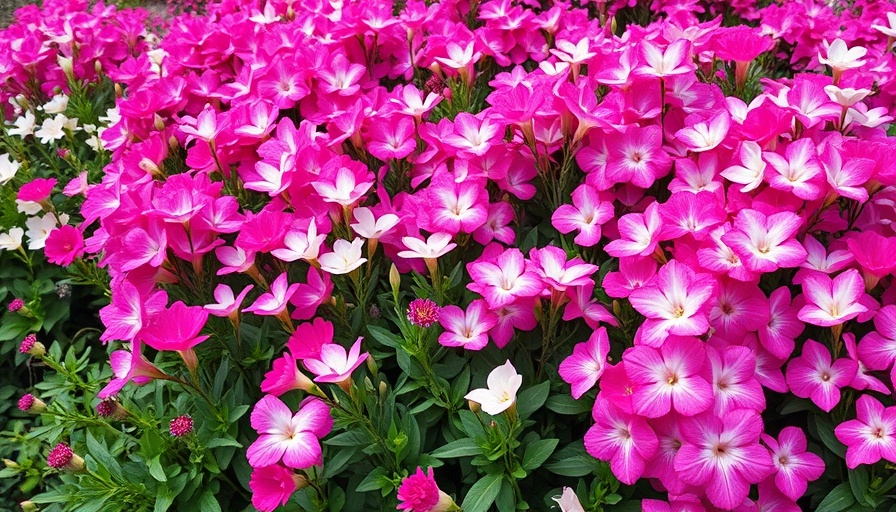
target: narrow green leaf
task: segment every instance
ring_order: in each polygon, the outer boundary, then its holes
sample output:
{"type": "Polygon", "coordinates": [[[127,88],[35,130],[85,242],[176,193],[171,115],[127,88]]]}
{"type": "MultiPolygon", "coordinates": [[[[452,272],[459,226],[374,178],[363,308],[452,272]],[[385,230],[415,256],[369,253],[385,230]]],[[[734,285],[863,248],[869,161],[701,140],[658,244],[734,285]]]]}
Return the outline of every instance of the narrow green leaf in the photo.
{"type": "Polygon", "coordinates": [[[533,442],[526,447],[523,457],[522,466],[527,472],[531,472],[539,467],[548,459],[555,449],[559,441],[558,439],[542,439],[533,442]]]}
{"type": "Polygon", "coordinates": [[[483,452],[473,439],[469,438],[462,438],[451,442],[433,451],[431,455],[437,458],[449,458],[480,455],[483,452]]]}
{"type": "Polygon", "coordinates": [[[839,512],[845,510],[849,510],[857,503],[850,488],[849,482],[843,482],[834,488],[821,502],[816,509],[816,512],[839,512]]]}

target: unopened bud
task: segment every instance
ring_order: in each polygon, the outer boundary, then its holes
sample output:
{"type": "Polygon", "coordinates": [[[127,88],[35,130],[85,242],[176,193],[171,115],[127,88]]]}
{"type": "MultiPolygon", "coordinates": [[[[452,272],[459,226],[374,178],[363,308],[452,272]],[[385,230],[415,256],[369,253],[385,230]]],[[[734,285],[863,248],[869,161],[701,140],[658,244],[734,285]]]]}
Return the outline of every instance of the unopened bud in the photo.
{"type": "Polygon", "coordinates": [[[33,502],[29,500],[25,500],[19,504],[23,512],[35,512],[39,510],[38,506],[33,502]]]}
{"type": "Polygon", "coordinates": [[[71,448],[66,443],[59,443],[49,454],[47,460],[47,464],[55,469],[76,472],[80,472],[85,470],[85,466],[83,458],[73,452],[71,448]]]}
{"type": "Polygon", "coordinates": [[[154,114],[154,126],[157,130],[161,131],[165,129],[165,123],[162,117],[158,114],[154,114]]]}
{"type": "Polygon", "coordinates": [[[74,80],[73,71],[73,59],[70,57],[65,57],[61,55],[57,57],[57,62],[64,73],[70,80],[74,80]]]}
{"type": "Polygon", "coordinates": [[[5,467],[12,469],[16,469],[20,468],[20,465],[16,462],[10,459],[3,459],[3,464],[4,462],[5,467]]]}
{"type": "Polygon", "coordinates": [[[18,404],[19,410],[32,414],[38,414],[47,410],[47,404],[30,393],[24,395],[19,399],[18,404]]]}
{"type": "Polygon", "coordinates": [[[393,293],[397,295],[400,287],[400,274],[397,268],[394,263],[391,266],[389,274],[389,280],[393,293]]]}
{"type": "Polygon", "coordinates": [[[468,400],[468,405],[470,410],[475,413],[479,412],[481,409],[481,407],[479,403],[471,400],[468,400]]]}

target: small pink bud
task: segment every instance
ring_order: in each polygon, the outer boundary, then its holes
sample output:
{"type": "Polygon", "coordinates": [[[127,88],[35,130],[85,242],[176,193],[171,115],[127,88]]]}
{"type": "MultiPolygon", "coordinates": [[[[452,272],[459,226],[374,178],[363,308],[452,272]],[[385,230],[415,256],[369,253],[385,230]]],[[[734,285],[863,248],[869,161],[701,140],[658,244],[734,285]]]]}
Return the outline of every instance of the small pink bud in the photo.
{"type": "Polygon", "coordinates": [[[47,409],[46,403],[29,393],[21,397],[18,402],[18,408],[23,412],[35,414],[41,413],[47,409]]]}
{"type": "Polygon", "coordinates": [[[79,472],[84,470],[85,466],[83,458],[74,453],[70,447],[64,443],[60,443],[48,454],[47,462],[49,466],[59,470],[65,470],[75,472],[79,472]]]}
{"type": "Polygon", "coordinates": [[[193,419],[188,415],[181,415],[171,420],[169,427],[171,435],[175,437],[181,437],[193,432],[193,419]]]}
{"type": "Polygon", "coordinates": [[[27,354],[37,357],[42,357],[46,352],[45,346],[38,341],[35,334],[31,333],[24,338],[19,348],[20,353],[27,354]]]}

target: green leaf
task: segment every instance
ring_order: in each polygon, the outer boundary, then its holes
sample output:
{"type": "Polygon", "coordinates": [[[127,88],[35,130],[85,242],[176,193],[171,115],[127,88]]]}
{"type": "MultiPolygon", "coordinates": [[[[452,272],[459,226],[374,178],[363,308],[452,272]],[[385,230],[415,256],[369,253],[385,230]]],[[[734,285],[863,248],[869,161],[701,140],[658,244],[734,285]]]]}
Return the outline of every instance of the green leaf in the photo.
{"type": "Polygon", "coordinates": [[[243,445],[234,439],[225,437],[211,439],[206,445],[207,449],[222,447],[234,447],[241,448],[243,445]]]}
{"type": "Polygon", "coordinates": [[[516,502],[511,481],[507,479],[503,479],[499,493],[495,500],[495,504],[499,512],[514,512],[516,509],[516,502]]]}
{"type": "Polygon", "coordinates": [[[148,463],[148,467],[150,475],[156,480],[160,482],[164,482],[167,481],[167,476],[165,473],[160,461],[160,455],[152,458],[148,463]]]}
{"type": "Polygon", "coordinates": [[[402,346],[401,339],[386,329],[373,325],[367,325],[367,330],[373,338],[384,345],[397,349],[401,349],[402,346]]]}
{"type": "Polygon", "coordinates": [[[582,477],[593,473],[601,468],[602,462],[598,461],[585,451],[584,444],[580,441],[567,446],[554,453],[552,459],[544,467],[549,471],[560,476],[575,477],[582,477]]]}
{"type": "Polygon", "coordinates": [[[210,490],[203,493],[200,499],[200,510],[203,512],[221,512],[221,507],[214,495],[210,490]]]}
{"type": "Polygon", "coordinates": [[[545,402],[548,396],[550,388],[550,381],[544,381],[519,393],[517,400],[517,410],[520,418],[525,419],[540,408],[545,402]]]}
{"type": "Polygon", "coordinates": [[[386,485],[390,485],[391,481],[386,477],[388,471],[383,467],[377,467],[366,476],[359,484],[356,489],[357,492],[367,492],[382,489],[386,485]],[[387,481],[384,483],[384,479],[387,481]]]}
{"type": "Polygon", "coordinates": [[[449,458],[480,455],[483,452],[473,439],[469,438],[462,438],[451,442],[435,450],[431,455],[437,458],[449,458]]]}
{"type": "Polygon", "coordinates": [[[172,504],[177,494],[163,484],[159,486],[154,507],[154,512],[166,512],[172,504]]]}
{"type": "Polygon", "coordinates": [[[501,474],[491,474],[484,476],[475,483],[472,486],[467,493],[461,507],[466,512],[487,512],[496,499],[501,489],[503,478],[501,474]]]}
{"type": "Polygon", "coordinates": [[[555,395],[549,397],[546,402],[545,405],[548,409],[559,414],[566,415],[576,415],[590,412],[591,408],[586,400],[577,400],[568,395],[555,395]]]}
{"type": "Polygon", "coordinates": [[[830,416],[823,414],[815,414],[814,417],[816,424],[819,437],[826,447],[841,458],[845,458],[846,448],[836,437],[834,433],[834,427],[833,422],[830,416]]]}
{"type": "Polygon", "coordinates": [[[816,512],[838,512],[850,509],[856,502],[855,498],[850,488],[850,484],[845,481],[834,488],[821,502],[816,509],[816,512]]]}
{"type": "Polygon", "coordinates": [[[850,486],[853,494],[857,502],[862,505],[871,506],[872,504],[868,502],[866,494],[869,484],[869,476],[868,467],[864,465],[860,465],[854,469],[847,472],[850,486]]]}
{"type": "Polygon", "coordinates": [[[526,447],[523,457],[522,464],[523,469],[530,472],[538,468],[548,459],[555,449],[559,441],[558,439],[542,439],[533,442],[526,447]]]}

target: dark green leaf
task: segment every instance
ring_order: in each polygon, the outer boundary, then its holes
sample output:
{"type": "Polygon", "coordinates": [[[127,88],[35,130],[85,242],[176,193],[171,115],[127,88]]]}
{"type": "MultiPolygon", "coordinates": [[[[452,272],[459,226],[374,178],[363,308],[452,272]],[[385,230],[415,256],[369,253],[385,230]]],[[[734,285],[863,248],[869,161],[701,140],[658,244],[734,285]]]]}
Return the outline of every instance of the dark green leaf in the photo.
{"type": "Polygon", "coordinates": [[[448,458],[479,455],[483,452],[473,439],[469,438],[461,438],[445,445],[435,450],[431,455],[437,458],[448,458]]]}
{"type": "Polygon", "coordinates": [[[548,396],[550,388],[550,381],[544,381],[519,393],[517,400],[517,408],[520,419],[525,419],[540,408],[545,402],[548,396]]]}
{"type": "Polygon", "coordinates": [[[487,512],[496,499],[500,491],[503,479],[501,474],[490,474],[484,476],[475,483],[468,491],[462,504],[462,509],[466,512],[487,512]]]}
{"type": "Polygon", "coordinates": [[[839,512],[845,510],[849,510],[857,503],[853,495],[849,483],[843,482],[834,488],[821,502],[816,509],[816,512],[839,512]]]}
{"type": "Polygon", "coordinates": [[[539,467],[548,459],[555,449],[559,441],[558,439],[542,439],[533,442],[526,446],[522,462],[522,466],[526,471],[531,472],[539,467]]]}

